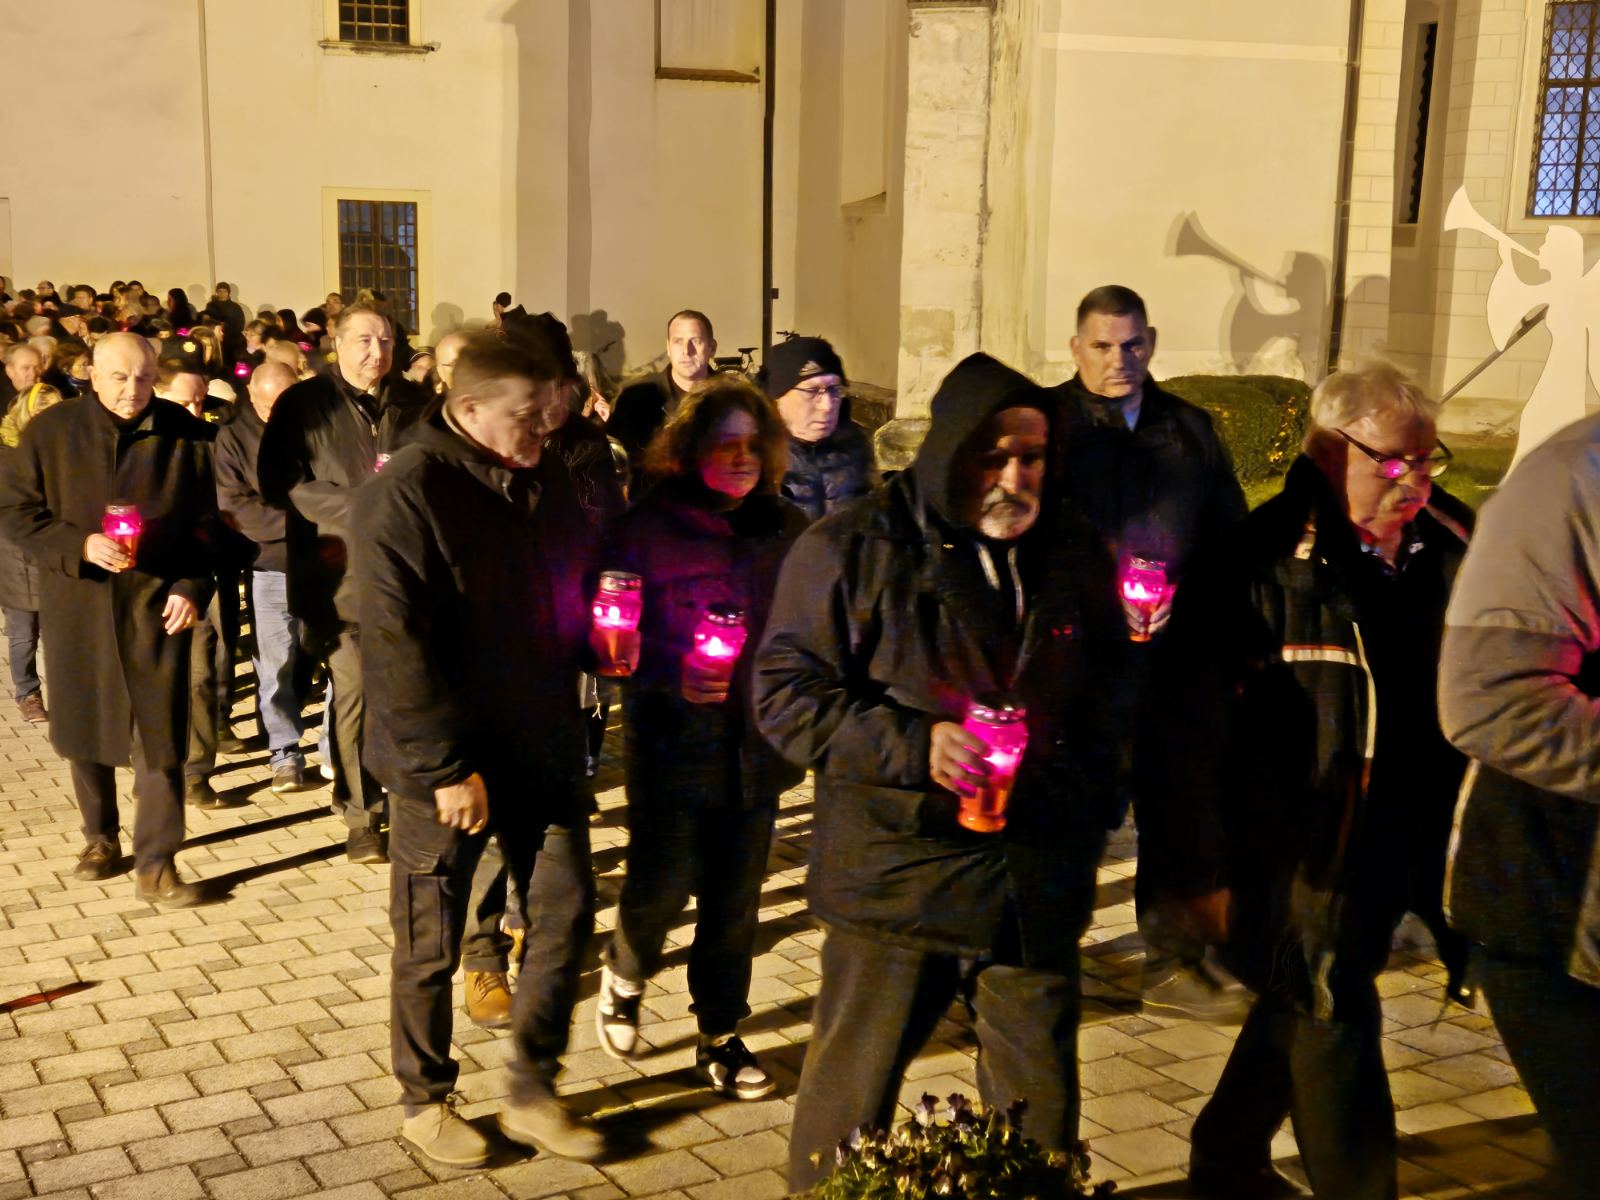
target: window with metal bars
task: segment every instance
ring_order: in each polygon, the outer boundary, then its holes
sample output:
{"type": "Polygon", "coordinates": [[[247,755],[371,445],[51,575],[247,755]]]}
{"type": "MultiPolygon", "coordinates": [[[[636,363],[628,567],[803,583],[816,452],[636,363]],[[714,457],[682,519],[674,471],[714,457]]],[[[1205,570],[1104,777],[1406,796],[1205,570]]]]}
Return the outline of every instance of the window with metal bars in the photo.
{"type": "Polygon", "coordinates": [[[338,218],[340,291],[348,302],[364,287],[382,292],[397,322],[407,330],[417,330],[418,295],[417,206],[414,202],[339,199],[338,218]]]}
{"type": "Polygon", "coordinates": [[[1594,0],[1558,0],[1547,5],[1539,116],[1528,213],[1532,217],[1593,216],[1600,212],[1600,4],[1594,0]]]}
{"type": "Polygon", "coordinates": [[[339,37],[340,41],[388,44],[408,44],[410,40],[410,0],[339,0],[339,37]]]}

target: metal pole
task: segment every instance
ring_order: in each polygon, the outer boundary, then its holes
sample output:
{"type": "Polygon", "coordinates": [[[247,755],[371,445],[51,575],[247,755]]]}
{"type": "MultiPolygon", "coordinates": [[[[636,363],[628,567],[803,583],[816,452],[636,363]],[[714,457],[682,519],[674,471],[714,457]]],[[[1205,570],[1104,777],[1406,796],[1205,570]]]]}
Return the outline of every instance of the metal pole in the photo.
{"type": "Polygon", "coordinates": [[[1440,405],[1444,404],[1497,360],[1536,326],[1545,320],[1548,310],[1548,305],[1542,305],[1525,319],[1508,338],[1505,345],[1495,350],[1478,364],[1453,386],[1440,397],[1440,405]]]}
{"type": "Polygon", "coordinates": [[[774,192],[775,88],[777,0],[765,0],[765,41],[762,187],[762,321],[761,342],[763,363],[771,347],[773,318],[774,192]]]}

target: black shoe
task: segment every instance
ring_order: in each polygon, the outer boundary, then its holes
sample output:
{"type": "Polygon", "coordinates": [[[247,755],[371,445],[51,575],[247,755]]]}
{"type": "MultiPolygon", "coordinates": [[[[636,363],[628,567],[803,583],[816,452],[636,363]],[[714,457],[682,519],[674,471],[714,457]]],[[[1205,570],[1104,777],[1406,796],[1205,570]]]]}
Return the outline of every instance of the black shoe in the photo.
{"type": "Polygon", "coordinates": [[[204,897],[199,884],[182,880],[173,861],[168,860],[155,868],[139,872],[136,876],[136,891],[139,898],[148,902],[174,907],[189,907],[200,903],[204,897]]]}
{"type": "Polygon", "coordinates": [[[389,861],[383,836],[380,831],[372,829],[357,829],[348,832],[346,848],[347,862],[364,864],[381,864],[389,861]]]}
{"type": "Polygon", "coordinates": [[[771,1094],[776,1088],[776,1082],[759,1064],[755,1057],[736,1035],[714,1041],[700,1040],[696,1054],[696,1072],[714,1090],[726,1096],[740,1100],[755,1100],[771,1094]]]}
{"type": "Polygon", "coordinates": [[[188,804],[202,810],[216,810],[226,808],[244,806],[245,800],[228,798],[216,791],[207,778],[187,780],[185,787],[185,795],[188,804]]]}
{"type": "Polygon", "coordinates": [[[81,853],[72,873],[76,879],[88,881],[99,881],[111,878],[118,873],[117,864],[119,849],[115,842],[95,840],[87,843],[81,853]]]}
{"type": "Polygon", "coordinates": [[[1307,1195],[1299,1187],[1269,1164],[1256,1167],[1190,1164],[1188,1179],[1194,1200],[1291,1200],[1307,1195]]]}
{"type": "Polygon", "coordinates": [[[287,761],[274,768],[270,790],[276,794],[282,794],[307,790],[308,786],[305,776],[305,768],[302,762],[287,761]]]}

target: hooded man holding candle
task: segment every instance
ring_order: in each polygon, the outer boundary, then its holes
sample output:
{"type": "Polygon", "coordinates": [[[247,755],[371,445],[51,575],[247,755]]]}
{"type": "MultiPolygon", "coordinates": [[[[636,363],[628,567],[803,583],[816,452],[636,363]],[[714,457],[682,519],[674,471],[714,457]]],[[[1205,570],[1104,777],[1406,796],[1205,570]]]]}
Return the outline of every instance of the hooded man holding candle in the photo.
{"type": "Polygon", "coordinates": [[[787,557],[757,661],[753,695],[762,731],[789,759],[816,770],[815,836],[808,887],[811,909],[826,928],[820,989],[791,1138],[789,1186],[799,1191],[829,1172],[834,1145],[860,1124],[888,1127],[905,1069],[958,993],[968,996],[977,1017],[980,1092],[990,1106],[1027,1100],[1026,1133],[1049,1148],[1065,1148],[1077,1140],[1078,943],[1092,916],[1095,871],[1111,801],[1116,749],[1107,696],[1126,630],[1114,596],[1111,562],[1091,529],[1044,491],[1052,398],[1028,378],[979,353],[947,375],[932,402],[931,427],[911,467],[878,493],[813,525],[787,557]]]}
{"type": "Polygon", "coordinates": [[[175,905],[193,904],[202,897],[196,884],[181,881],[173,860],[183,836],[183,765],[187,749],[190,636],[211,595],[213,559],[220,532],[210,458],[213,429],[170,402],[153,398],[157,359],[145,338],[113,333],[96,344],[91,374],[95,394],[63,401],[29,421],[0,481],[0,529],[40,567],[42,635],[54,687],[51,743],[70,764],[74,791],[84,819],[85,846],[73,875],[99,881],[118,873],[118,814],[114,769],[132,760],[136,806],[133,842],[137,894],[145,900],[175,905]]]}

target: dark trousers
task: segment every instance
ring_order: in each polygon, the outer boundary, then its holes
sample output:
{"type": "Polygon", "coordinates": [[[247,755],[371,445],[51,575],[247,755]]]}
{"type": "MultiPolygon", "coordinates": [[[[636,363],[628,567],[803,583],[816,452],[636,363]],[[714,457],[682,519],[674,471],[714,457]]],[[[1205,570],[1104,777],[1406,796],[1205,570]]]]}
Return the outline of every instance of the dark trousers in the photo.
{"type": "Polygon", "coordinates": [[[777,798],[748,810],[729,805],[702,805],[681,794],[671,800],[657,794],[641,804],[629,800],[627,870],[619,902],[617,927],[606,952],[608,966],[622,978],[641,983],[659,971],[666,938],[693,894],[697,897],[694,939],[689,953],[688,984],[700,1032],[708,1037],[731,1033],[749,1012],[748,997],[762,881],[765,877],[777,798]]]}
{"type": "Polygon", "coordinates": [[[190,646],[190,691],[188,747],[184,773],[189,779],[205,779],[214,771],[220,730],[226,726],[228,714],[228,684],[233,672],[232,658],[222,634],[221,606],[228,598],[214,594],[193,631],[190,646]]]}
{"type": "Polygon", "coordinates": [[[466,971],[506,973],[514,939],[504,929],[508,906],[508,872],[505,859],[496,840],[491,838],[485,845],[472,875],[462,949],[463,964],[466,971]]]}
{"type": "Polygon", "coordinates": [[[1600,1059],[1600,990],[1581,984],[1556,967],[1485,956],[1480,966],[1480,978],[1497,1028],[1550,1137],[1556,1154],[1552,1181],[1561,1196],[1592,1197],[1600,1185],[1600,1092],[1594,1080],[1594,1063],[1600,1059]]]}
{"type": "Polygon", "coordinates": [[[381,827],[385,816],[386,802],[383,789],[365,767],[362,754],[365,704],[357,626],[345,623],[338,631],[326,659],[332,686],[332,732],[330,748],[335,777],[332,793],[334,811],[341,813],[348,828],[354,830],[381,827]]]}
{"type": "MultiPolygon", "coordinates": [[[[184,836],[183,775],[182,768],[151,768],[146,765],[138,729],[133,730],[133,792],[135,799],[133,846],[136,871],[142,872],[174,858],[184,836]]],[[[120,825],[114,767],[107,764],[69,759],[71,779],[82,818],[85,842],[116,842],[120,825]]]]}
{"type": "Polygon", "coordinates": [[[15,699],[20,700],[29,695],[41,691],[42,686],[37,671],[37,660],[39,641],[39,615],[36,611],[8,608],[3,610],[9,655],[9,663],[13,684],[15,699]]]}
{"type": "Polygon", "coordinates": [[[1397,1195],[1396,1135],[1392,1100],[1380,1048],[1381,1010],[1375,984],[1369,981],[1336,1021],[1320,1022],[1294,1009],[1286,1000],[1271,994],[1260,997],[1246,1019],[1213,1096],[1193,1124],[1191,1164],[1251,1170],[1270,1163],[1270,1141],[1286,1116],[1291,1118],[1305,1171],[1318,1200],[1393,1200],[1397,1195]]]}
{"type": "Polygon", "coordinates": [[[490,784],[491,830],[473,837],[437,823],[433,804],[396,797],[392,806],[390,919],[394,935],[391,989],[391,1056],[407,1115],[445,1100],[454,1087],[459,1069],[450,1052],[453,1023],[452,978],[458,966],[472,873],[488,837],[498,838],[523,908],[527,929],[522,972],[513,1002],[512,1100],[521,1103],[552,1094],[557,1057],[566,1047],[584,952],[592,933],[594,901],[587,826],[576,821],[569,827],[532,823],[533,798],[490,784]]]}
{"type": "Polygon", "coordinates": [[[1077,968],[1061,973],[963,960],[953,955],[923,952],[831,929],[822,948],[822,977],[790,1135],[789,1188],[796,1192],[812,1186],[833,1171],[833,1148],[859,1125],[889,1128],[904,1073],[958,993],[965,991],[975,1012],[979,1093],[985,1105],[1004,1108],[1020,1097],[1028,1101],[1023,1131],[1048,1149],[1066,1149],[1077,1140],[1079,1109],[1077,1034],[1081,1004],[1077,968]],[[822,1156],[820,1165],[810,1162],[813,1152],[822,1156]]]}

